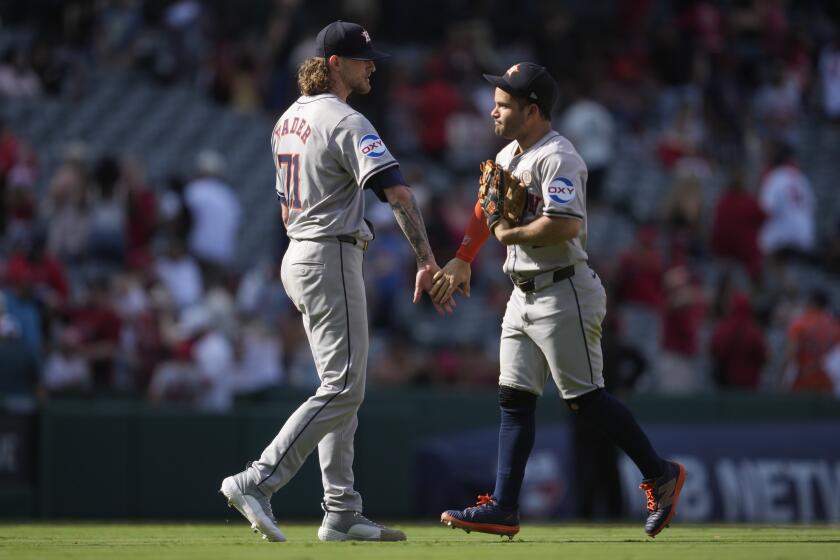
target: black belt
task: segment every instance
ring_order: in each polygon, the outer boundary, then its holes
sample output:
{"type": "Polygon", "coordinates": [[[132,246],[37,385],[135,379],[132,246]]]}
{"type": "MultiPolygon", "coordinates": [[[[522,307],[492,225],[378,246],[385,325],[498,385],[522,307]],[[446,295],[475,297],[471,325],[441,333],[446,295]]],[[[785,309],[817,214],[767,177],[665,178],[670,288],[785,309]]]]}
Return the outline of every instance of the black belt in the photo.
{"type": "MultiPolygon", "coordinates": [[[[536,286],[535,277],[517,280],[511,275],[511,279],[515,286],[525,293],[530,293],[536,291],[536,286]]],[[[573,264],[569,266],[555,270],[553,274],[551,283],[555,283],[572,277],[575,273],[575,268],[573,264]]]]}
{"type": "Polygon", "coordinates": [[[369,240],[362,240],[352,236],[342,235],[338,235],[337,239],[341,242],[359,246],[363,252],[367,250],[369,244],[369,240]]]}

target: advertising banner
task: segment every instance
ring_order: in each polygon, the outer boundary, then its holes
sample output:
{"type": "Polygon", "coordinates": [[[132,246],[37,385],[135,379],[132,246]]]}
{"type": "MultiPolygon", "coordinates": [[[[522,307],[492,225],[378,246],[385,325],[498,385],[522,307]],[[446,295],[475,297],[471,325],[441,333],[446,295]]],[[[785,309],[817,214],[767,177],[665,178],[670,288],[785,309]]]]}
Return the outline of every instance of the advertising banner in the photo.
{"type": "MultiPolygon", "coordinates": [[[[688,476],[681,496],[679,519],[695,522],[713,521],[785,523],[840,522],[840,423],[754,424],[706,424],[646,425],[645,429],[655,446],[663,456],[680,461],[687,467],[688,476]]],[[[574,518],[588,515],[609,516],[616,501],[601,492],[613,480],[617,480],[620,510],[625,518],[642,519],[645,506],[644,496],[638,488],[642,476],[633,463],[621,452],[614,453],[611,465],[609,455],[602,452],[605,443],[594,436],[590,441],[566,424],[538,426],[537,439],[527,469],[520,502],[523,517],[534,519],[574,518]]],[[[416,456],[418,490],[417,513],[425,516],[438,514],[445,509],[462,508],[473,503],[479,493],[492,493],[494,487],[498,432],[493,428],[429,439],[421,445],[416,456]]]]}

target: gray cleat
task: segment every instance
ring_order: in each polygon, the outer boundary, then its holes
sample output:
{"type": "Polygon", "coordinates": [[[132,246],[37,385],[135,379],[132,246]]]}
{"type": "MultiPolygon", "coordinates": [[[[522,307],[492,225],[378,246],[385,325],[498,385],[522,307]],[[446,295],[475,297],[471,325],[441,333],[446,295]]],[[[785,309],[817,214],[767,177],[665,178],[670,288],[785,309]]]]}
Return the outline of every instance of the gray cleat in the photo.
{"type": "Polygon", "coordinates": [[[286,538],[277,526],[271,507],[270,498],[264,495],[249,478],[247,470],[223,479],[220,491],[227,499],[228,506],[236,508],[250,523],[253,530],[262,534],[264,539],[273,542],[284,542],[286,538]]]}
{"type": "Polygon", "coordinates": [[[401,531],[385,527],[368,519],[359,512],[347,511],[330,511],[322,504],[325,514],[322,524],[318,531],[318,538],[322,541],[340,541],[353,540],[376,541],[406,541],[406,535],[401,531]]]}

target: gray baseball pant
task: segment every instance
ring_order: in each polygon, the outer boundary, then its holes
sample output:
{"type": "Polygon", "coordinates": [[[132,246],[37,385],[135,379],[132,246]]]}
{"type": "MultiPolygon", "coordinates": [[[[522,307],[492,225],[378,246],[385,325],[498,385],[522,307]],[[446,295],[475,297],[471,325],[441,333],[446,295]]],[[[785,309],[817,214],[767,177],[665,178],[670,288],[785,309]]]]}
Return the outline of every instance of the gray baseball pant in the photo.
{"type": "Polygon", "coordinates": [[[329,510],[362,512],[362,498],[353,486],[354,436],[358,422],[357,411],[363,400],[369,343],[366,300],[362,271],[363,251],[359,246],[341,242],[332,237],[316,240],[291,241],[282,261],[281,278],[286,292],[302,315],[303,323],[321,383],[314,395],[305,401],[287,420],[275,438],[264,450],[259,460],[253,463],[251,474],[264,494],[271,495],[289,482],[312,451],[318,447],[324,493],[324,502],[329,510]]]}

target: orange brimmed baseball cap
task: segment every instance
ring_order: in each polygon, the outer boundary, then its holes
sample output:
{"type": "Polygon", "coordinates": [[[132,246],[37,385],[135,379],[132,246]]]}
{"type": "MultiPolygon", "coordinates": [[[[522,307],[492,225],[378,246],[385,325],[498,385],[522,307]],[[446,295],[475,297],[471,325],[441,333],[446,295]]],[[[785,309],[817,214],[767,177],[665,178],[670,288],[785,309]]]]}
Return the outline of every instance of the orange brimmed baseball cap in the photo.
{"type": "Polygon", "coordinates": [[[370,35],[362,26],[354,23],[339,20],[329,24],[320,31],[316,38],[316,53],[318,57],[328,58],[333,55],[341,56],[357,60],[379,60],[390,56],[390,54],[377,50],[373,47],[370,35]]]}

